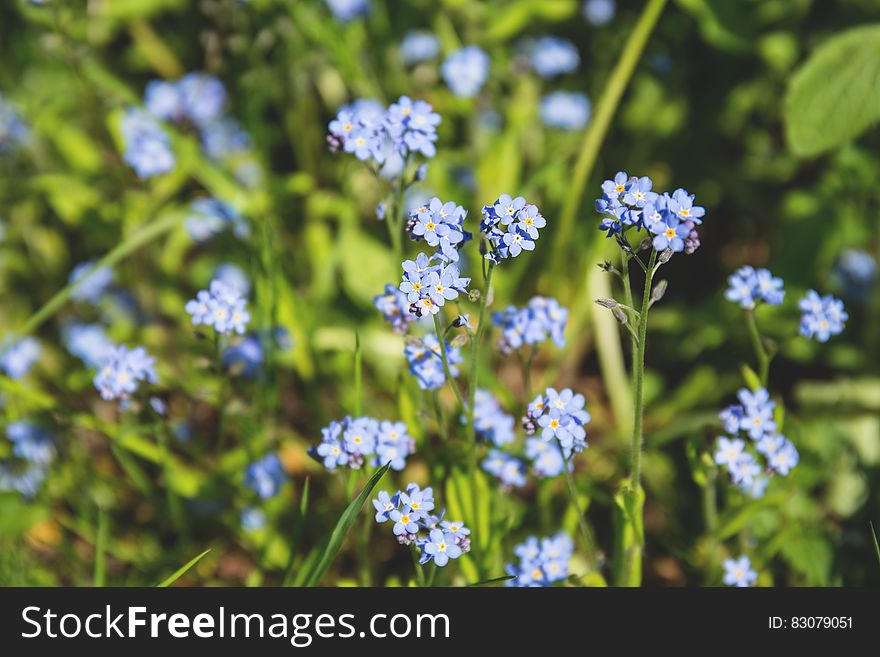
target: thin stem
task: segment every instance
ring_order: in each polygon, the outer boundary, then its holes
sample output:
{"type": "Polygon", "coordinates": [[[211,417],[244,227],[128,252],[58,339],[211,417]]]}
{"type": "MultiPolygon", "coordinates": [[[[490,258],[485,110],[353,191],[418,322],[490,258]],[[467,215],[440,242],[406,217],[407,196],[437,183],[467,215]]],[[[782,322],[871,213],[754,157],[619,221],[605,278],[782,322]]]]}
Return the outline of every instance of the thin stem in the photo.
{"type": "MultiPolygon", "coordinates": [[[[480,344],[486,321],[486,310],[491,289],[491,281],[495,264],[489,261],[484,279],[484,287],[481,293],[477,327],[476,332],[472,340],[469,379],[469,402],[467,406],[467,422],[471,456],[468,470],[471,492],[473,521],[478,529],[482,527],[480,516],[480,506],[477,501],[476,474],[479,466],[478,459],[477,438],[475,424],[475,399],[478,386],[478,361],[480,344]]],[[[479,574],[482,575],[482,561],[475,558],[479,574]]],[[[477,548],[477,540],[472,544],[477,548]]]]}
{"type": "Polygon", "coordinates": [[[652,283],[657,255],[657,251],[652,251],[647,271],[638,327],[638,341],[635,347],[635,358],[633,364],[633,410],[634,414],[631,444],[631,468],[630,485],[634,491],[639,488],[641,475],[641,459],[643,442],[644,388],[644,372],[647,329],[652,283]]]}
{"type": "Polygon", "coordinates": [[[707,584],[714,582],[715,572],[718,562],[719,544],[716,534],[718,523],[717,492],[716,486],[717,476],[717,469],[713,468],[707,475],[707,481],[703,488],[703,513],[708,535],[708,562],[706,572],[707,584]]]}
{"type": "Polygon", "coordinates": [[[768,385],[770,361],[770,356],[765,348],[757,325],[755,311],[754,309],[750,309],[745,312],[746,317],[746,321],[750,336],[758,362],[761,385],[766,389],[768,385]]]}
{"type": "Polygon", "coordinates": [[[219,378],[219,385],[217,401],[217,421],[215,442],[221,450],[224,446],[224,430],[226,410],[229,386],[228,377],[224,375],[222,362],[223,348],[220,334],[215,332],[214,336],[215,340],[215,360],[216,374],[219,378]]]}
{"type": "Polygon", "coordinates": [[[436,335],[439,343],[442,361],[446,378],[459,404],[464,408],[465,402],[457,384],[452,374],[449,364],[446,343],[443,336],[439,318],[439,312],[433,316],[436,335]]]}
{"type": "Polygon", "coordinates": [[[651,33],[663,10],[667,0],[649,0],[632,30],[621,54],[596,106],[596,113],[587,127],[571,179],[571,185],[565,198],[556,233],[554,253],[565,253],[571,241],[571,234],[587,180],[592,170],[620,102],[651,33]]]}
{"type": "Polygon", "coordinates": [[[572,472],[573,466],[573,456],[567,459],[565,457],[563,448],[557,441],[557,445],[562,453],[565,463],[564,472],[572,504],[576,511],[580,534],[591,573],[599,570],[596,553],[595,543],[578,499],[578,493],[572,472]]]}
{"type": "Polygon", "coordinates": [[[433,587],[434,582],[436,575],[438,569],[436,563],[432,560],[428,567],[428,574],[426,583],[426,587],[433,587]]]}

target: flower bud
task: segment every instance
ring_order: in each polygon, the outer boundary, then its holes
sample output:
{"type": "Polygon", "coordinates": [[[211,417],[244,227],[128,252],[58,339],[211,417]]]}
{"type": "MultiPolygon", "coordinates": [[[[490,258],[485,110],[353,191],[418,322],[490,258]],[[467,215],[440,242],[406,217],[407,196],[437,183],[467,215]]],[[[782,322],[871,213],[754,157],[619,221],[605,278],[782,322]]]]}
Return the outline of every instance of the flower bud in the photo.
{"type": "Polygon", "coordinates": [[[657,261],[657,264],[660,265],[667,263],[673,255],[673,251],[667,248],[662,252],[660,254],[657,261]]]}
{"type": "Polygon", "coordinates": [[[612,309],[613,316],[623,325],[627,325],[628,321],[626,314],[618,307],[612,309]]]}
{"type": "Polygon", "coordinates": [[[651,302],[653,303],[658,301],[662,299],[667,289],[668,285],[668,281],[665,279],[661,279],[654,287],[651,293],[651,302]]]}
{"type": "Polygon", "coordinates": [[[619,304],[616,300],[609,298],[604,298],[602,299],[596,299],[595,303],[605,308],[612,309],[616,308],[619,304]]]}

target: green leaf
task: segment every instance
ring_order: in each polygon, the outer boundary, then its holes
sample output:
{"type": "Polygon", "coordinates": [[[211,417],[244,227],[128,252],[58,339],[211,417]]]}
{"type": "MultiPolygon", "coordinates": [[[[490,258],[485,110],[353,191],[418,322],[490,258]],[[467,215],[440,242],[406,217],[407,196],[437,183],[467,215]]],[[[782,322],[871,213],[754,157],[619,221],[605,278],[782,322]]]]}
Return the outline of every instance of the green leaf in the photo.
{"type": "Polygon", "coordinates": [[[306,586],[316,586],[332,562],[341,545],[354,523],[363,505],[371,494],[374,488],[389,469],[390,464],[386,464],[376,471],[359,494],[348,506],[340,517],[338,522],[326,541],[326,545],[317,564],[310,574],[305,583],[306,586]]]}
{"type": "Polygon", "coordinates": [[[813,156],[846,143],[859,135],[880,118],[880,25],[875,24],[851,29],[834,36],[819,47],[793,76],[786,95],[784,113],[788,143],[795,154],[802,156],[813,156]]]}
{"type": "Polygon", "coordinates": [[[507,575],[494,578],[484,580],[466,585],[468,587],[475,587],[490,586],[494,584],[500,583],[511,580],[517,577],[514,575],[507,575]]]}
{"type": "Polygon", "coordinates": [[[197,564],[212,550],[209,548],[191,560],[176,571],[170,576],[157,585],[157,587],[162,588],[168,587],[171,585],[197,564]]]}
{"type": "Polygon", "coordinates": [[[763,387],[760,377],[755,372],[752,368],[745,364],[741,364],[741,373],[744,380],[749,389],[753,391],[763,387]]]}

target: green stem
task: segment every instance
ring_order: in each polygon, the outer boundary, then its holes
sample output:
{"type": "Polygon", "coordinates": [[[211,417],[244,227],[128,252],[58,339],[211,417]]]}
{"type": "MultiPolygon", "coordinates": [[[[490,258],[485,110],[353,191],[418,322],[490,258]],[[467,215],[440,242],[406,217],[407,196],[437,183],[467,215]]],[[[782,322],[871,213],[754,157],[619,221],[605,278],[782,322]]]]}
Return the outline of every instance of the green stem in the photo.
{"type": "Polygon", "coordinates": [[[719,544],[716,534],[718,523],[717,492],[716,484],[717,478],[717,469],[713,468],[707,476],[707,481],[703,488],[703,508],[704,518],[708,534],[708,561],[706,571],[706,585],[711,585],[715,580],[716,569],[718,564],[719,544]]]}
{"type": "Polygon", "coordinates": [[[621,54],[596,106],[596,112],[585,132],[583,143],[571,179],[571,185],[565,198],[556,231],[555,246],[554,253],[564,253],[568,251],[575,220],[587,180],[591,172],[615,114],[618,106],[650,35],[666,3],[666,0],[648,0],[636,24],[632,30],[621,54]]]}
{"type": "Polygon", "coordinates": [[[228,394],[228,377],[223,373],[222,356],[223,351],[220,334],[215,332],[215,360],[216,374],[219,378],[219,385],[217,401],[217,421],[215,442],[221,451],[224,446],[224,437],[225,419],[228,394]]]}
{"type": "Polygon", "coordinates": [[[630,484],[635,491],[640,486],[641,472],[641,459],[643,443],[644,389],[644,377],[646,342],[647,328],[652,284],[657,256],[657,251],[652,251],[647,271],[638,327],[638,341],[635,347],[635,358],[633,364],[633,429],[631,441],[631,469],[630,484]]]}
{"type": "Polygon", "coordinates": [[[758,362],[761,385],[766,389],[768,385],[770,361],[770,356],[764,346],[763,341],[757,326],[755,311],[754,309],[748,309],[745,314],[750,337],[758,362]]]}
{"type": "Polygon", "coordinates": [[[434,582],[436,575],[438,569],[436,563],[432,560],[428,568],[428,575],[426,579],[426,587],[433,587],[434,582]]]}
{"type": "Polygon", "coordinates": [[[175,227],[181,220],[180,215],[172,213],[162,218],[142,226],[103,257],[83,276],[76,282],[68,284],[58,292],[29,318],[15,335],[17,339],[27,336],[34,331],[64,305],[81,282],[88,278],[92,272],[105,267],[112,267],[131,253],[175,227]]]}
{"type": "Polygon", "coordinates": [[[591,572],[596,572],[599,568],[596,552],[595,543],[578,499],[578,493],[571,468],[573,456],[566,460],[562,446],[557,442],[558,446],[563,456],[565,463],[564,472],[572,504],[576,511],[580,533],[584,550],[587,556],[588,565],[591,572]]]}
{"type": "Polygon", "coordinates": [[[439,318],[439,312],[433,316],[436,335],[440,346],[441,358],[443,365],[446,378],[459,404],[464,408],[465,402],[451,371],[449,364],[446,343],[443,336],[439,318]]]}
{"type": "MultiPolygon", "coordinates": [[[[472,339],[470,363],[467,414],[468,435],[471,454],[468,470],[472,504],[472,517],[477,529],[483,527],[480,516],[480,507],[478,500],[476,481],[477,471],[479,466],[478,461],[477,439],[475,425],[475,399],[478,386],[478,364],[479,350],[486,321],[486,310],[491,289],[491,281],[495,264],[489,260],[484,282],[484,287],[481,293],[477,327],[476,332],[472,339]]],[[[478,573],[482,576],[482,560],[475,557],[478,573]]],[[[479,549],[478,542],[474,541],[473,546],[479,549]]]]}

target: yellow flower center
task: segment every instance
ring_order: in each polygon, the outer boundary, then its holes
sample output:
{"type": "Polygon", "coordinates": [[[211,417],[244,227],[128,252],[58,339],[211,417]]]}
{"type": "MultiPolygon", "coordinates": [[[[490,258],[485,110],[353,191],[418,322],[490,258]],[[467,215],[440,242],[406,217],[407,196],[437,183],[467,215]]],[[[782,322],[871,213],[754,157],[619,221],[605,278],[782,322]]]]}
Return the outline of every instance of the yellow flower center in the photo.
{"type": "Polygon", "coordinates": [[[676,231],[672,228],[667,228],[665,232],[665,236],[668,238],[672,238],[676,235],[676,231]]]}
{"type": "Polygon", "coordinates": [[[615,190],[615,191],[619,193],[624,191],[625,187],[624,185],[616,185],[615,190]]]}
{"type": "Polygon", "coordinates": [[[433,222],[428,222],[426,225],[426,230],[428,230],[433,231],[435,228],[435,223],[433,222]]]}

